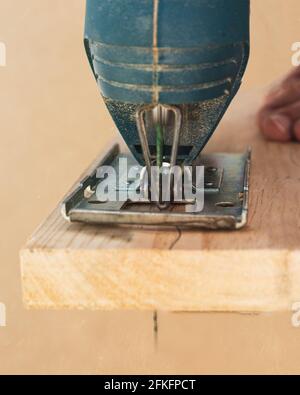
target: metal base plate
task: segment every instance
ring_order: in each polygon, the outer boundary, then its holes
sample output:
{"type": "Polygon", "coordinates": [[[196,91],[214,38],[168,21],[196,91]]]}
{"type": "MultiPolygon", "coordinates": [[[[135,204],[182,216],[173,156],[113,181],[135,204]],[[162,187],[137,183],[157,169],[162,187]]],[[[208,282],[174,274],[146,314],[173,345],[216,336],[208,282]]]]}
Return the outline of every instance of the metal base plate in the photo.
{"type": "Polygon", "coordinates": [[[205,166],[204,180],[205,184],[204,201],[204,209],[199,213],[186,213],[183,204],[175,204],[164,210],[160,210],[155,204],[142,203],[131,204],[120,202],[101,202],[97,200],[94,192],[99,182],[97,175],[97,169],[101,166],[116,166],[117,161],[120,156],[125,157],[129,160],[129,166],[137,165],[136,160],[129,154],[121,154],[119,146],[115,145],[107,155],[94,167],[89,175],[85,177],[63,203],[62,210],[64,217],[71,221],[98,224],[131,225],[147,225],[160,227],[173,226],[184,228],[229,229],[239,229],[246,225],[248,210],[248,193],[251,152],[249,151],[243,154],[203,154],[195,161],[195,165],[205,166]]]}

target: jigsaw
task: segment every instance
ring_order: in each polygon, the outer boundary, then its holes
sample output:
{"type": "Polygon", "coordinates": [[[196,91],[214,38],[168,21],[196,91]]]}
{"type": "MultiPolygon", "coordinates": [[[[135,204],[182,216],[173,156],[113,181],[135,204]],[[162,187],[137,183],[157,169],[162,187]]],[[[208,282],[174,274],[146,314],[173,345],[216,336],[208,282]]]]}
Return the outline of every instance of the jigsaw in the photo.
{"type": "Polygon", "coordinates": [[[63,213],[69,220],[93,223],[112,224],[196,227],[215,229],[239,229],[247,223],[250,152],[239,154],[204,154],[203,150],[240,87],[249,56],[249,25],[250,7],[248,0],[87,0],[84,44],[90,65],[103,99],[116,125],[128,148],[128,152],[123,152],[117,143],[79,184],[63,203],[63,213]],[[112,187],[115,199],[102,198],[99,194],[99,184],[106,179],[108,189],[112,180],[117,181],[112,187]],[[99,170],[111,166],[115,171],[115,177],[104,176],[99,170]],[[201,202],[194,211],[196,191],[201,202]],[[134,168],[139,175],[135,178],[128,173],[134,168]],[[175,177],[175,169],[182,169],[182,173],[175,177]],[[203,172],[197,177],[196,168],[202,168],[203,172]],[[133,190],[138,197],[134,199],[129,197],[133,190]],[[126,160],[126,166],[119,166],[120,160],[126,160]],[[126,199],[117,199],[125,193],[126,199]]]}

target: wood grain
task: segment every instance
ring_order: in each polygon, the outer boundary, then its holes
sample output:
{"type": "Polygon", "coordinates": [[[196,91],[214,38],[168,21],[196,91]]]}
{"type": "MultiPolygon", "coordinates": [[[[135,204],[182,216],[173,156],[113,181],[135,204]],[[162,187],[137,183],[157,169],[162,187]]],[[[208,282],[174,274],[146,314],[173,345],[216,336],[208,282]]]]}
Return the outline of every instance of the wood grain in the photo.
{"type": "Polygon", "coordinates": [[[207,152],[243,152],[250,145],[253,150],[253,156],[250,186],[250,209],[248,226],[244,230],[230,232],[200,231],[180,231],[176,228],[164,230],[91,226],[64,222],[58,207],[32,236],[21,252],[21,264],[24,301],[27,308],[68,309],[155,309],[173,311],[217,311],[258,312],[290,310],[293,302],[300,300],[300,211],[299,207],[300,195],[300,147],[296,144],[279,144],[264,141],[255,126],[255,112],[263,95],[263,91],[239,95],[206,149],[207,152]]]}

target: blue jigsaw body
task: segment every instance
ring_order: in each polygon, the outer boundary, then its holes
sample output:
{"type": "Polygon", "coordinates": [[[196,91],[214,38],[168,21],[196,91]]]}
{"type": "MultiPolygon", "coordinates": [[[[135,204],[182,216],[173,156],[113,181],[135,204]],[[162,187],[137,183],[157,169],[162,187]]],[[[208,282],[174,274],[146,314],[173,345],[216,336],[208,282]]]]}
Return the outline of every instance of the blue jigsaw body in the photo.
{"type": "MultiPolygon", "coordinates": [[[[136,122],[136,112],[143,106],[160,104],[174,106],[181,111],[182,120],[177,160],[189,165],[198,156],[213,133],[227,108],[239,89],[249,56],[249,0],[87,0],[85,32],[85,46],[90,63],[102,96],[122,136],[136,159],[143,165],[144,159],[136,122]]],[[[172,140],[173,136],[170,130],[164,137],[164,159],[168,160],[171,154],[172,140]]],[[[156,139],[155,130],[150,128],[148,136],[150,150],[153,155],[156,149],[156,139]]]]}

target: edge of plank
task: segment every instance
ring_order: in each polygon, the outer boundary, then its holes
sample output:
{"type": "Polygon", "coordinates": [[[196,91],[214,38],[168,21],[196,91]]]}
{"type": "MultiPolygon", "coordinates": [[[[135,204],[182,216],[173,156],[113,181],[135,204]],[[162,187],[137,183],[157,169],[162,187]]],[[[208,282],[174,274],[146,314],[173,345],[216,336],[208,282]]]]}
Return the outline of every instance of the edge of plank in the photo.
{"type": "Polygon", "coordinates": [[[300,255],[298,251],[274,250],[209,251],[146,250],[133,250],[117,249],[103,250],[28,249],[24,248],[21,252],[21,263],[23,294],[25,306],[32,309],[99,309],[104,310],[127,309],[175,311],[257,312],[290,311],[294,302],[300,301],[300,255]]]}

